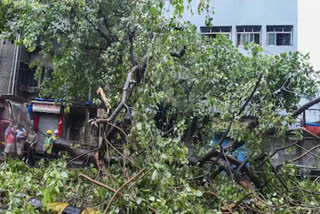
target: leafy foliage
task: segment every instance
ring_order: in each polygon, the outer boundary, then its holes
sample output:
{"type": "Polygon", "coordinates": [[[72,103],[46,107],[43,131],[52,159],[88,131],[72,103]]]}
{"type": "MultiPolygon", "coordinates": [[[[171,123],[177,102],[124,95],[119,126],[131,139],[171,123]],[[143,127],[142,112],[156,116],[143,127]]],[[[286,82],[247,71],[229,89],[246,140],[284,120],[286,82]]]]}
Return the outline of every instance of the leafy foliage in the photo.
{"type": "MultiPolygon", "coordinates": [[[[209,160],[200,166],[199,162],[208,151],[207,147],[213,136],[226,132],[234,145],[245,144],[250,168],[260,184],[252,193],[260,202],[249,206],[246,211],[257,209],[272,212],[312,210],[318,198],[312,194],[297,202],[303,190],[293,191],[297,182],[317,191],[318,183],[300,182],[296,180],[296,170],[288,165],[283,167],[277,172],[288,182],[286,187],[276,178],[268,161],[261,167],[254,161],[263,154],[270,141],[267,135],[286,140],[288,125],[296,121],[289,115],[295,110],[301,95],[312,96],[316,90],[316,83],[312,77],[317,74],[308,63],[308,57],[298,53],[285,53],[274,56],[264,55],[261,47],[254,44],[246,44],[247,53],[243,54],[225,38],[210,39],[200,36],[192,24],[188,23],[178,24],[177,20],[184,11],[184,1],[180,0],[170,1],[175,9],[172,18],[163,17],[165,1],[153,0],[130,1],[124,0],[93,1],[77,0],[61,1],[45,0],[8,0],[0,2],[1,19],[5,20],[1,30],[1,37],[12,41],[20,33],[20,39],[15,43],[26,46],[29,51],[39,52],[54,67],[54,71],[43,81],[41,92],[44,97],[63,98],[66,103],[86,100],[88,92],[102,85],[114,108],[121,100],[123,90],[129,94],[123,111],[116,115],[116,119],[105,126],[106,134],[113,127],[118,127],[113,137],[107,136],[110,143],[117,144],[130,162],[128,171],[116,163],[108,167],[108,176],[100,177],[101,181],[114,187],[120,187],[128,178],[128,174],[133,176],[138,169],[147,167],[147,173],[139,180],[134,183],[113,203],[109,211],[115,213],[143,213],[155,209],[161,213],[217,213],[229,208],[229,204],[239,201],[249,192],[235,183],[250,173],[242,175],[240,171],[230,177],[223,173],[213,179],[216,168],[209,160]],[[127,88],[123,89],[129,71],[137,65],[140,67],[127,88]],[[285,116],[279,113],[284,111],[290,113],[285,116]],[[261,194],[266,198],[261,198],[256,192],[261,194]],[[36,43],[40,37],[40,46],[36,43]],[[307,204],[304,208],[298,204],[307,204]],[[284,191],[287,187],[292,191],[284,191]]],[[[110,191],[75,182],[76,173],[64,170],[64,163],[56,162],[45,168],[31,170],[25,169],[25,175],[36,181],[35,175],[46,180],[35,184],[30,189],[20,188],[17,182],[6,189],[13,189],[42,197],[44,204],[57,200],[70,200],[73,188],[80,192],[82,197],[89,197],[91,204],[102,203],[113,196],[110,191]],[[40,194],[33,191],[37,188],[42,189],[40,194]],[[89,189],[88,195],[84,192],[89,189]]],[[[207,1],[200,1],[199,12],[210,12],[210,7],[207,1]]],[[[22,206],[20,200],[9,208],[22,206]]],[[[102,150],[103,155],[116,154],[109,151],[102,150]]],[[[10,165],[2,169],[10,172],[10,165]]],[[[226,155],[232,155],[232,151],[225,151],[226,155]]],[[[15,170],[19,168],[18,164],[13,166],[15,170]]],[[[42,62],[34,62],[35,67],[42,62]]]]}
{"type": "MultiPolygon", "coordinates": [[[[174,169],[155,163],[150,171],[141,180],[130,187],[130,191],[126,191],[119,199],[116,206],[112,209],[111,213],[127,213],[150,212],[150,207],[152,207],[161,213],[218,213],[226,207],[235,203],[248,194],[247,190],[242,188],[223,174],[217,177],[213,183],[208,183],[203,187],[199,187],[199,180],[189,180],[184,176],[199,174],[193,168],[187,167],[174,169]]],[[[78,174],[81,172],[93,177],[98,173],[97,169],[71,170],[65,168],[66,164],[63,160],[53,161],[48,165],[43,162],[40,163],[40,168],[29,168],[25,167],[24,163],[15,160],[6,165],[1,165],[0,191],[1,195],[0,206],[8,205],[6,214],[13,213],[17,214],[22,213],[43,213],[45,210],[38,210],[26,204],[26,200],[31,197],[41,199],[44,204],[50,202],[62,201],[78,207],[96,207],[102,210],[108,199],[112,196],[111,192],[105,189],[84,181],[78,180],[78,174]]],[[[298,189],[297,182],[301,188],[307,188],[317,192],[320,187],[319,183],[308,180],[301,182],[295,180],[293,176],[297,171],[291,167],[286,167],[281,171],[289,178],[288,186],[293,189],[297,189],[297,193],[286,195],[291,199],[293,198],[297,204],[303,200],[311,205],[308,207],[293,206],[289,204],[283,204],[289,199],[271,189],[267,189],[265,201],[267,205],[261,203],[253,205],[263,211],[280,212],[285,209],[289,212],[301,212],[310,210],[318,204],[319,196],[309,195],[298,189]]],[[[100,181],[114,187],[122,185],[123,179],[121,175],[121,166],[117,165],[112,165],[108,171],[109,175],[100,177],[100,181]]],[[[279,184],[274,179],[271,184],[280,189],[279,184]]]]}

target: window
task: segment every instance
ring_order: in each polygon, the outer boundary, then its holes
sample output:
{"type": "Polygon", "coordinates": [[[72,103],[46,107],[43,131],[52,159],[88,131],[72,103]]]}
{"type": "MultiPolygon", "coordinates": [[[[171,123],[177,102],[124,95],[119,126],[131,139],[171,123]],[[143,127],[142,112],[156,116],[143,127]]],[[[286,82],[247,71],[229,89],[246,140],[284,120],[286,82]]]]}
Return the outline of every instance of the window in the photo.
{"type": "Polygon", "coordinates": [[[260,44],[261,26],[238,26],[236,27],[237,33],[237,45],[244,45],[244,44],[249,42],[253,42],[257,44],[260,44]]]}
{"type": "Polygon", "coordinates": [[[34,78],[35,72],[35,70],[34,69],[30,69],[28,64],[21,62],[20,67],[20,73],[19,80],[20,84],[20,89],[26,91],[33,90],[37,91],[39,87],[39,81],[34,78]]]}
{"type": "Polygon", "coordinates": [[[43,79],[44,70],[43,68],[43,73],[41,74],[40,81],[37,79],[35,79],[35,74],[36,70],[35,69],[31,69],[27,63],[21,62],[20,65],[18,80],[19,84],[19,88],[20,90],[32,93],[33,92],[38,92],[40,84],[40,83],[43,79]]]}
{"type": "Polygon", "coordinates": [[[216,26],[212,27],[200,27],[200,33],[211,38],[216,38],[218,34],[223,35],[228,39],[231,39],[231,31],[232,27],[230,26],[216,26]]]}
{"type": "Polygon", "coordinates": [[[280,26],[267,26],[267,44],[269,45],[284,46],[288,46],[292,45],[292,38],[293,26],[287,25],[282,26],[278,25],[280,26]]]}

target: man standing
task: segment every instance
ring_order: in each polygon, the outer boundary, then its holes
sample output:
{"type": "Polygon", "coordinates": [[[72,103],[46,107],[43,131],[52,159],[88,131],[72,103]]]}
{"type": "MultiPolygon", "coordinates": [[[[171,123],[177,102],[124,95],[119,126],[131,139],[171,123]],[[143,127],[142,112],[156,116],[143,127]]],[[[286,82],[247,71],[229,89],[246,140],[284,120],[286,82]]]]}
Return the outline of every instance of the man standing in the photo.
{"type": "Polygon", "coordinates": [[[58,139],[59,138],[58,133],[59,133],[58,130],[55,130],[54,133],[54,138],[53,136],[54,141],[58,139]]]}
{"type": "Polygon", "coordinates": [[[16,139],[17,141],[17,154],[20,159],[22,159],[24,150],[25,142],[25,141],[27,134],[26,130],[21,126],[23,125],[19,125],[17,131],[16,139]]]}
{"type": "Polygon", "coordinates": [[[55,145],[57,141],[57,139],[60,137],[58,135],[59,133],[57,129],[54,131],[53,142],[53,154],[58,155],[57,152],[56,150],[55,152],[55,145]]]}
{"type": "Polygon", "coordinates": [[[36,148],[38,141],[38,136],[33,130],[28,134],[26,142],[28,144],[27,153],[27,164],[32,167],[33,167],[35,163],[33,158],[34,152],[36,149],[36,148]]]}
{"type": "Polygon", "coordinates": [[[6,143],[4,153],[4,162],[6,162],[8,154],[9,155],[14,155],[15,153],[15,146],[16,134],[16,130],[12,124],[10,123],[8,128],[6,129],[5,134],[5,141],[6,143]]]}
{"type": "Polygon", "coordinates": [[[54,140],[52,136],[52,130],[47,130],[46,135],[47,133],[47,138],[46,136],[45,142],[43,146],[43,149],[45,154],[48,158],[51,157],[52,153],[53,144],[54,140]]]}

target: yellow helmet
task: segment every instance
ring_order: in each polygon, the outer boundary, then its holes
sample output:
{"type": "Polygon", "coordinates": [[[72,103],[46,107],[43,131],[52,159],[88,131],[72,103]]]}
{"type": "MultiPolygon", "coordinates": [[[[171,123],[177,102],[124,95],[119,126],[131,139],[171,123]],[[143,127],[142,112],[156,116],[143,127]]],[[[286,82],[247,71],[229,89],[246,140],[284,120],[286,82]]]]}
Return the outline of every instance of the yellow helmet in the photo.
{"type": "Polygon", "coordinates": [[[50,134],[51,135],[52,134],[52,130],[47,130],[46,134],[50,134]]]}

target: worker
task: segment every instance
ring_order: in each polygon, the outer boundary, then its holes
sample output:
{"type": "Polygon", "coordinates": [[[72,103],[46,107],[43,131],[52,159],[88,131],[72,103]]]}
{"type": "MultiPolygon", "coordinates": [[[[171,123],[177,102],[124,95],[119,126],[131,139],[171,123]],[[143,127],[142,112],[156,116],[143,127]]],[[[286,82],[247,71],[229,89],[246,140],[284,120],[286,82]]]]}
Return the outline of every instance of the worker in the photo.
{"type": "Polygon", "coordinates": [[[6,129],[5,134],[5,141],[6,143],[4,153],[4,162],[6,163],[8,155],[14,155],[15,153],[15,148],[16,134],[16,130],[14,126],[10,123],[8,128],[6,129]]]}
{"type": "Polygon", "coordinates": [[[52,151],[53,147],[54,139],[52,136],[52,130],[47,130],[46,135],[47,133],[47,136],[45,140],[45,142],[43,146],[43,149],[45,154],[49,159],[52,155],[52,151]]]}
{"type": "Polygon", "coordinates": [[[27,164],[31,167],[33,167],[35,163],[34,160],[34,152],[35,152],[38,141],[38,137],[37,133],[33,132],[35,131],[33,129],[28,135],[26,140],[27,146],[28,144],[27,151],[27,164]]]}
{"type": "Polygon", "coordinates": [[[53,142],[53,149],[52,153],[55,155],[57,155],[57,151],[55,151],[55,146],[56,142],[59,137],[59,135],[58,137],[59,132],[57,129],[54,131],[53,142]]]}
{"type": "Polygon", "coordinates": [[[59,137],[58,134],[59,134],[58,130],[55,130],[54,133],[54,137],[53,138],[55,142],[59,137]]]}

